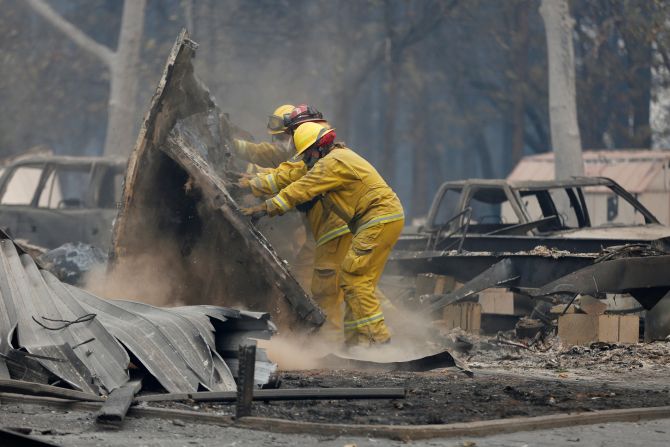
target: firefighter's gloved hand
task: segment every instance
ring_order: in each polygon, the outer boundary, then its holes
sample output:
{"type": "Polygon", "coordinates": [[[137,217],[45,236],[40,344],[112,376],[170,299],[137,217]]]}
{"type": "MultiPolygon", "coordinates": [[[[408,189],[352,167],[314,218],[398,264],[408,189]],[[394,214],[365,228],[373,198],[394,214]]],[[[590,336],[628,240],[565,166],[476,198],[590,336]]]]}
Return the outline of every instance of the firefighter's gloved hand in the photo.
{"type": "Polygon", "coordinates": [[[244,173],[242,174],[241,174],[236,184],[239,187],[244,189],[245,188],[250,188],[250,182],[251,180],[254,176],[250,174],[244,173]]]}
{"type": "Polygon", "coordinates": [[[235,171],[227,170],[225,173],[227,179],[232,182],[237,183],[238,180],[242,177],[244,173],[237,172],[235,171]]]}
{"type": "Polygon", "coordinates": [[[245,215],[250,216],[253,218],[259,218],[268,214],[267,208],[265,202],[263,202],[255,206],[249,207],[242,207],[241,212],[245,215]]]}

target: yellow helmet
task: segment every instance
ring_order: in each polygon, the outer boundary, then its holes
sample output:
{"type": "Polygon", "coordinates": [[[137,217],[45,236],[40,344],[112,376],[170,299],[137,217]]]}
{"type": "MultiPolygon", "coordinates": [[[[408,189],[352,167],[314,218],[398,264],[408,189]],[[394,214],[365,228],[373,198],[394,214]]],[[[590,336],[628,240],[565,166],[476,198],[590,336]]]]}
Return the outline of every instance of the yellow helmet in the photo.
{"type": "Polygon", "coordinates": [[[334,131],[336,129],[325,126],[320,123],[312,122],[307,122],[298,126],[294,133],[294,143],[296,150],[296,156],[300,155],[325,135],[334,131]]]}
{"type": "Polygon", "coordinates": [[[295,107],[289,104],[285,104],[280,106],[276,108],[274,112],[269,116],[267,128],[268,128],[268,133],[272,135],[280,134],[285,132],[287,128],[285,122],[284,115],[288,115],[292,112],[295,107]]]}

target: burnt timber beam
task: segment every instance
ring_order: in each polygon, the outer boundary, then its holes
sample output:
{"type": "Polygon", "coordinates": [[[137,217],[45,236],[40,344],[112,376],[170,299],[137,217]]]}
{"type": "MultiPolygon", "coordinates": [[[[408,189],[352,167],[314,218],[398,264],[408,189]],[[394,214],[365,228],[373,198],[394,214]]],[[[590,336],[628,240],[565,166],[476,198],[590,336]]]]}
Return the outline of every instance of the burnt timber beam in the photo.
{"type": "MultiPolygon", "coordinates": [[[[359,399],[400,399],[405,397],[407,391],[403,388],[310,388],[306,389],[280,389],[254,390],[253,401],[281,401],[304,400],[336,400],[359,399]]],[[[198,402],[235,402],[237,398],[236,392],[198,392],[192,393],[158,394],[138,396],[135,401],[144,402],[184,401],[191,400],[198,402]]]]}
{"type": "Polygon", "coordinates": [[[251,415],[254,387],[254,381],[256,354],[256,344],[239,345],[238,384],[236,404],[236,419],[251,415]]]}
{"type": "Polygon", "coordinates": [[[101,402],[105,400],[101,397],[95,394],[54,386],[45,384],[9,379],[4,379],[0,381],[0,392],[7,393],[12,393],[36,396],[61,398],[71,400],[82,401],[101,402]]]}
{"type": "Polygon", "coordinates": [[[559,294],[575,294],[579,293],[592,295],[600,293],[630,293],[647,309],[654,307],[661,297],[670,290],[670,256],[651,256],[614,259],[600,262],[571,273],[555,280],[532,293],[532,296],[545,296],[559,294]]]}
{"type": "Polygon", "coordinates": [[[112,391],[96,416],[96,422],[100,424],[119,426],[122,423],[136,395],[142,387],[142,380],[138,379],[129,381],[124,385],[112,391]]]}
{"type": "Polygon", "coordinates": [[[459,302],[483,290],[493,287],[516,285],[520,277],[516,270],[513,260],[509,258],[506,258],[493,265],[488,269],[468,282],[458,289],[451,293],[435,297],[439,298],[425,311],[430,312],[437,311],[450,304],[459,302]]]}

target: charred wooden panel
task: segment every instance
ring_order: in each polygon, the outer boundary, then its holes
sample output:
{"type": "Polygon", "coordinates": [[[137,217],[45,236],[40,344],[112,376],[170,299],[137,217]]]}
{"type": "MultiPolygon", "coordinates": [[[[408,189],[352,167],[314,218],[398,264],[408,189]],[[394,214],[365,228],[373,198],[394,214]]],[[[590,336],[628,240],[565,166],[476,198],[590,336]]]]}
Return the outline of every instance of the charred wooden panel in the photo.
{"type": "Polygon", "coordinates": [[[226,167],[229,156],[230,128],[208,91],[194,75],[192,62],[196,47],[183,30],[174,46],[129,162],[121,209],[114,228],[112,260],[114,268],[131,265],[147,253],[157,253],[162,259],[161,270],[153,273],[177,280],[169,298],[174,302],[243,306],[249,309],[269,312],[280,327],[291,330],[297,328],[314,329],[321,325],[325,317],[317,305],[307,296],[262,234],[240,212],[230,192],[226,167]]]}

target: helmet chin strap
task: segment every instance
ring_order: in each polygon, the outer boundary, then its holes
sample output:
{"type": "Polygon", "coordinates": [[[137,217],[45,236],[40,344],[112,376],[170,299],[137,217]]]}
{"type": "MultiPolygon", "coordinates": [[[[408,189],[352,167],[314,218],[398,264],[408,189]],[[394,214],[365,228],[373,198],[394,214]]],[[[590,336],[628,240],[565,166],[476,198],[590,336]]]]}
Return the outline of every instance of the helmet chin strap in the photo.
{"type": "MultiPolygon", "coordinates": [[[[308,169],[310,169],[315,165],[317,161],[325,156],[328,152],[328,148],[323,146],[321,146],[317,148],[316,149],[319,155],[318,157],[307,157],[304,161],[308,169]]],[[[311,154],[311,149],[310,152],[311,154]]]]}

